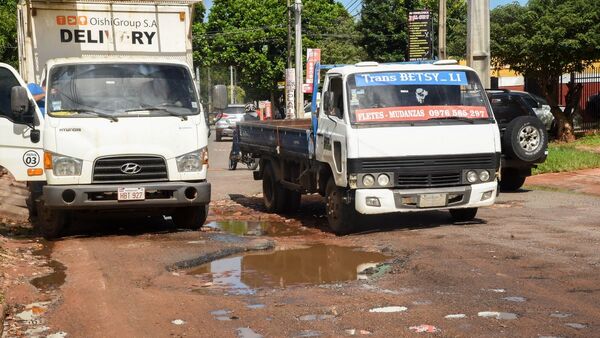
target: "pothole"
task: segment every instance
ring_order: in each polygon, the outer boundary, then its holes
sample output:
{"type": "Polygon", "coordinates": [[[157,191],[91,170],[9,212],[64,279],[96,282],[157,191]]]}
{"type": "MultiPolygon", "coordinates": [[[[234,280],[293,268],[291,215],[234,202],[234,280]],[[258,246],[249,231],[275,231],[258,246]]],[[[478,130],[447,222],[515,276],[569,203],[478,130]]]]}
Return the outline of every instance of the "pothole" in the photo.
{"type": "Polygon", "coordinates": [[[46,266],[53,270],[50,274],[32,279],[30,283],[41,291],[47,291],[57,289],[61,287],[64,283],[66,278],[66,268],[63,264],[58,261],[51,259],[51,255],[54,244],[51,242],[47,242],[42,242],[43,246],[40,250],[33,252],[34,255],[44,257],[47,261],[46,266]]]}
{"type": "Polygon", "coordinates": [[[310,232],[305,228],[291,224],[275,222],[247,221],[239,221],[232,220],[228,221],[213,221],[203,226],[207,228],[218,230],[240,236],[261,236],[274,237],[297,236],[309,234],[310,232]]]}
{"type": "Polygon", "coordinates": [[[377,265],[389,259],[389,257],[380,253],[362,251],[358,248],[319,244],[302,248],[276,251],[268,253],[242,255],[220,259],[203,265],[188,272],[189,275],[193,275],[214,287],[224,289],[227,293],[240,294],[253,294],[256,289],[266,287],[271,288],[304,285],[316,285],[350,281],[364,278],[365,271],[373,271],[377,265]]]}

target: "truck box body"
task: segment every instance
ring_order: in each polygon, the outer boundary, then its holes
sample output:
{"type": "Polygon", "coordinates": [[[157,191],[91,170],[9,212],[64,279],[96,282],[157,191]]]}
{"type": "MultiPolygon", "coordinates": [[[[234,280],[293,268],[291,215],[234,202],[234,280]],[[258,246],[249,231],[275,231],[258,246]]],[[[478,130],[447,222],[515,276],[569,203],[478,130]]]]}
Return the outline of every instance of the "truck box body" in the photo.
{"type": "Polygon", "coordinates": [[[192,43],[191,39],[192,5],[198,1],[179,0],[175,1],[107,1],[95,0],[73,1],[49,1],[32,0],[21,2],[18,8],[18,21],[19,59],[20,73],[26,82],[41,83],[43,68],[48,60],[57,58],[114,57],[157,57],[185,62],[192,68],[192,43]]]}

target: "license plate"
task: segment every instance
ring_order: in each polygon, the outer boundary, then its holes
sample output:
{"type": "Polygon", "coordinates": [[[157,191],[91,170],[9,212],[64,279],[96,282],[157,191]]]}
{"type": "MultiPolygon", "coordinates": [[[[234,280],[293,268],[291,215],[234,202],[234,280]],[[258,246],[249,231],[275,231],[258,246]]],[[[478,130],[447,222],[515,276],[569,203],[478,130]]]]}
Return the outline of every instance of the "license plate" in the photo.
{"type": "Polygon", "coordinates": [[[447,197],[446,194],[421,194],[419,200],[419,207],[423,208],[440,207],[446,206],[447,201],[447,197]]]}
{"type": "Polygon", "coordinates": [[[118,201],[136,201],[145,200],[145,188],[118,188],[118,201]]]}

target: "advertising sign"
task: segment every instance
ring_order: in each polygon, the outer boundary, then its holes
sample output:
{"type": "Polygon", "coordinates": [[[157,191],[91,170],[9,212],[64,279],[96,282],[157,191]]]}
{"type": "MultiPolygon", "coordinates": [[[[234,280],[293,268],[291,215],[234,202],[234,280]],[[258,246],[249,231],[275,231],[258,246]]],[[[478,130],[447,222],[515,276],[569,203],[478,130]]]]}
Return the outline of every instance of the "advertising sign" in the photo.
{"type": "Polygon", "coordinates": [[[409,36],[409,61],[415,61],[428,60],[432,58],[433,55],[432,50],[432,16],[430,11],[426,10],[418,11],[409,12],[408,22],[409,36]]]}
{"type": "Polygon", "coordinates": [[[489,118],[488,112],[485,106],[416,106],[412,107],[391,107],[383,108],[357,109],[355,112],[355,120],[360,123],[371,122],[398,122],[421,121],[439,118],[463,118],[474,119],[489,118]]]}
{"type": "Polygon", "coordinates": [[[321,61],[321,49],[312,49],[308,48],[307,51],[307,56],[306,77],[305,86],[303,86],[303,93],[312,93],[312,90],[314,78],[314,68],[316,63],[321,61]]]}
{"type": "Polygon", "coordinates": [[[295,68],[286,69],[286,118],[295,118],[295,95],[296,83],[295,68]]]}

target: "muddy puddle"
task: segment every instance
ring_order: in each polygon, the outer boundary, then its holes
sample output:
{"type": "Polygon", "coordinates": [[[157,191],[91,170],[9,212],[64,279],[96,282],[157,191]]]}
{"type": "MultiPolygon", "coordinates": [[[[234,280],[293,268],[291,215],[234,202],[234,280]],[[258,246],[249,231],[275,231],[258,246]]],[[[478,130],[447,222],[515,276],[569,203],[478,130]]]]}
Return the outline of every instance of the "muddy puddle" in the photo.
{"type": "Polygon", "coordinates": [[[356,248],[319,244],[303,248],[274,251],[269,253],[249,254],[220,259],[201,266],[188,272],[189,275],[193,275],[214,287],[222,288],[229,293],[238,294],[253,294],[256,289],[266,287],[285,287],[289,286],[326,284],[367,278],[367,272],[371,272],[380,263],[386,261],[389,257],[379,253],[361,251],[356,248]]]}
{"type": "Polygon", "coordinates": [[[53,270],[50,274],[32,279],[30,283],[41,291],[46,291],[53,290],[59,288],[64,284],[66,277],[66,267],[61,263],[55,260],[51,259],[51,254],[55,243],[43,241],[43,248],[32,253],[35,255],[45,257],[43,258],[49,262],[45,265],[53,270]]]}
{"type": "Polygon", "coordinates": [[[308,229],[295,225],[273,222],[247,221],[214,221],[203,226],[208,228],[221,231],[232,234],[242,236],[263,236],[274,237],[297,236],[309,234],[308,229]]]}

